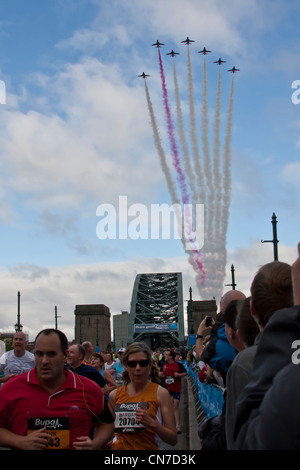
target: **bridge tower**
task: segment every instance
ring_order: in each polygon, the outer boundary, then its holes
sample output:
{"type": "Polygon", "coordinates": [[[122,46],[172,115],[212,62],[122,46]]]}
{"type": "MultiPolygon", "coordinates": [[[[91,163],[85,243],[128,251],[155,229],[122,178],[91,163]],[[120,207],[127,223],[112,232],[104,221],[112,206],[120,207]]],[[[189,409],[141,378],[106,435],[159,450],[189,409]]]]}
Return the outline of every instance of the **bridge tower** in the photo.
{"type": "Polygon", "coordinates": [[[139,341],[146,342],[151,349],[174,347],[180,346],[184,341],[183,295],[182,288],[182,273],[154,273],[150,274],[137,274],[135,281],[132,295],[128,333],[128,343],[139,341]]]}

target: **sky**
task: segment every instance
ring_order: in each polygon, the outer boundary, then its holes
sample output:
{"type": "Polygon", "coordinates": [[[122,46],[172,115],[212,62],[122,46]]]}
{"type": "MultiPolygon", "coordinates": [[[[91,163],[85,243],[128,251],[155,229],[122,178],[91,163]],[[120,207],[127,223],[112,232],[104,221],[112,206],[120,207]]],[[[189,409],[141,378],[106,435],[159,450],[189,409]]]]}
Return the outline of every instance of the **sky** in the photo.
{"type": "MultiPolygon", "coordinates": [[[[79,304],[106,304],[113,315],[129,310],[135,277],[138,273],[182,272],[185,307],[191,286],[194,300],[206,299],[205,282],[201,285],[181,241],[175,237],[138,237],[138,221],[142,220],[144,230],[152,226],[151,209],[154,204],[174,204],[156,144],[146,89],[153,110],[161,144],[175,180],[179,170],[170,165],[175,159],[168,125],[173,125],[173,140],[179,149],[173,64],[175,63],[185,128],[189,127],[191,112],[188,86],[193,85],[193,100],[197,135],[201,135],[203,110],[204,60],[207,74],[207,92],[208,142],[212,148],[219,69],[221,75],[220,134],[222,149],[228,132],[229,102],[232,106],[230,131],[229,174],[227,223],[222,248],[225,259],[225,276],[221,284],[221,291],[230,290],[232,264],[235,270],[236,288],[248,295],[252,279],[261,265],[273,261],[273,244],[260,242],[272,239],[271,215],[276,214],[279,260],[292,264],[297,255],[297,244],[300,239],[299,201],[300,159],[300,81],[300,34],[298,24],[300,6],[297,0],[142,0],[51,0],[0,0],[0,81],[5,84],[5,100],[0,100],[0,220],[1,227],[0,266],[0,331],[13,330],[17,319],[17,295],[20,291],[20,310],[23,329],[32,340],[42,328],[54,326],[55,305],[58,312],[58,327],[65,332],[71,341],[74,337],[74,309],[79,304]],[[115,238],[100,230],[106,220],[104,208],[116,224],[115,238]],[[129,229],[122,239],[118,230],[122,223],[129,229]],[[204,46],[212,52],[204,56],[198,53],[204,46]],[[120,201],[126,201],[127,211],[120,211],[120,201]],[[151,45],[158,40],[165,45],[158,49],[151,45]],[[144,219],[137,218],[137,208],[144,211],[144,219]],[[173,50],[179,53],[174,59],[166,54],[173,50]],[[234,66],[241,70],[236,74],[227,73],[234,66]],[[189,45],[182,43],[187,37],[195,41],[189,45]],[[227,62],[220,66],[214,63],[220,58],[227,62]],[[166,87],[162,85],[161,64],[166,87]],[[148,74],[146,81],[137,75],[148,74]],[[233,78],[234,90],[230,99],[233,78]]],[[[209,209],[212,195],[205,184],[200,182],[209,209]]],[[[213,276],[204,256],[202,261],[208,279],[213,276]]],[[[191,189],[183,170],[187,193],[191,189]]]]}

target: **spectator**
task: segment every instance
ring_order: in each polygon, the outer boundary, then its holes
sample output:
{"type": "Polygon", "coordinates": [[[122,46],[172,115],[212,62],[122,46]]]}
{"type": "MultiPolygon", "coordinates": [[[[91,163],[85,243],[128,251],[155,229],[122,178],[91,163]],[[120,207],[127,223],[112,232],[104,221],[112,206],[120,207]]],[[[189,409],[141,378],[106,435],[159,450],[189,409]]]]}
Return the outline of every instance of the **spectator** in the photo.
{"type": "MultiPolygon", "coordinates": [[[[293,302],[293,294],[291,274],[291,266],[285,263],[275,261],[262,266],[254,278],[251,287],[251,299],[250,303],[252,314],[261,332],[249,382],[239,397],[236,408],[236,418],[233,438],[235,449],[249,449],[268,448],[273,437],[264,435],[269,423],[266,417],[265,426],[257,427],[257,435],[253,435],[253,425],[260,416],[260,410],[266,394],[270,388],[274,378],[278,372],[291,362],[291,346],[294,340],[299,338],[299,329],[297,322],[298,308],[291,309],[293,302]]],[[[273,441],[284,446],[284,437],[280,431],[276,432],[276,437],[273,441]],[[282,444],[279,443],[278,435],[283,437],[282,444]]],[[[276,429],[272,429],[272,434],[276,429]]]]}
{"type": "MultiPolygon", "coordinates": [[[[234,289],[225,293],[220,300],[220,312],[217,317],[217,322],[211,327],[206,327],[206,316],[202,321],[199,326],[197,334],[196,349],[197,359],[204,361],[207,365],[208,373],[206,383],[211,382],[211,369],[216,372],[221,373],[222,381],[222,387],[226,387],[227,373],[229,368],[237,353],[236,348],[229,343],[225,330],[224,313],[231,302],[245,299],[247,297],[240,291],[234,289]],[[210,337],[206,347],[204,349],[204,332],[210,330],[210,337]]],[[[198,434],[202,441],[202,448],[205,450],[227,450],[225,430],[226,392],[224,393],[224,403],[221,415],[208,419],[201,424],[198,429],[198,434]]],[[[232,323],[232,316],[235,317],[236,313],[234,308],[227,311],[227,322],[232,323]]],[[[212,381],[216,381],[215,374],[212,381]]],[[[220,384],[220,378],[217,383],[220,384]]]]}
{"type": "Polygon", "coordinates": [[[206,327],[206,316],[199,325],[196,343],[196,347],[197,361],[201,360],[208,365],[214,370],[221,373],[223,379],[223,383],[226,384],[226,376],[228,369],[236,354],[236,350],[231,346],[227,338],[225,330],[225,323],[217,322],[211,327],[206,327]],[[205,348],[203,340],[204,332],[209,328],[210,330],[210,337],[205,348]]]}
{"type": "MultiPolygon", "coordinates": [[[[225,431],[227,446],[230,451],[233,447],[233,442],[232,438],[235,420],[236,404],[238,398],[241,392],[249,381],[250,374],[253,367],[253,362],[256,352],[260,332],[258,326],[253,317],[250,310],[250,297],[241,301],[237,301],[236,310],[237,314],[234,322],[231,327],[227,327],[227,334],[229,341],[238,349],[238,353],[230,367],[227,374],[227,379],[225,409],[225,431]]],[[[224,322],[226,322],[226,310],[224,322]]]]}
{"type": "Polygon", "coordinates": [[[235,349],[229,344],[225,330],[225,325],[223,320],[224,310],[230,303],[233,300],[245,299],[246,297],[243,293],[237,290],[230,290],[224,294],[220,301],[220,308],[221,310],[217,317],[218,321],[211,327],[206,326],[206,317],[203,319],[198,328],[196,339],[196,356],[198,361],[201,360],[208,364],[210,367],[218,372],[221,372],[224,383],[226,386],[226,373],[236,354],[235,349]],[[205,349],[204,346],[204,333],[210,330],[210,338],[205,349]]]}
{"type": "Polygon", "coordinates": [[[27,343],[25,334],[20,331],[15,333],[13,339],[12,343],[13,349],[4,353],[0,359],[0,372],[4,372],[4,376],[0,378],[0,384],[6,382],[10,379],[16,375],[23,373],[31,369],[35,366],[35,358],[33,354],[26,350],[27,343]]]}
{"type": "Polygon", "coordinates": [[[236,324],[237,314],[237,310],[240,303],[245,301],[241,300],[232,300],[229,304],[224,311],[223,318],[225,326],[226,337],[231,345],[235,350],[239,352],[245,348],[245,346],[239,334],[236,324]]]}

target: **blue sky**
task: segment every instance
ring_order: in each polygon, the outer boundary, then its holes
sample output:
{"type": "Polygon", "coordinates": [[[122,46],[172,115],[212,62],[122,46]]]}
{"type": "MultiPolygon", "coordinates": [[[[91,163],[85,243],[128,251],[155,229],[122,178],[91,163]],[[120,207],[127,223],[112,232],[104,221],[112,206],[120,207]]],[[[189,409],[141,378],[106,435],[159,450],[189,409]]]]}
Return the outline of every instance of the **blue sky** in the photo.
{"type": "Polygon", "coordinates": [[[165,44],[161,51],[171,108],[174,112],[173,59],[165,55],[172,49],[180,53],[175,60],[185,119],[189,117],[187,81],[187,47],[191,56],[197,123],[200,127],[203,78],[203,56],[197,53],[204,46],[212,52],[206,56],[209,116],[209,140],[211,145],[218,72],[218,66],[212,63],[220,57],[227,62],[221,68],[221,126],[224,139],[232,74],[226,71],[234,65],[241,70],[234,77],[233,117],[231,147],[231,197],[226,243],[227,266],[224,283],[231,283],[230,266],[234,263],[238,288],[248,293],[251,281],[259,266],[273,259],[272,245],[260,242],[272,238],[271,218],[274,211],[278,217],[279,259],[291,263],[296,257],[299,238],[300,106],[292,103],[292,83],[300,78],[299,54],[300,38],[298,23],[300,5],[297,1],[235,0],[230,1],[178,0],[149,1],[53,0],[49,2],[37,0],[2,0],[0,4],[0,77],[6,84],[6,104],[0,105],[0,163],[1,285],[0,330],[12,328],[16,320],[17,292],[21,290],[21,320],[31,339],[42,327],[54,325],[54,305],[58,306],[60,325],[72,340],[75,304],[104,303],[116,314],[129,309],[135,275],[142,272],[181,271],[184,279],[184,299],[188,298],[188,288],[192,286],[195,300],[200,296],[192,268],[179,240],[99,240],[96,234],[98,205],[108,203],[117,207],[119,196],[127,196],[129,205],[140,204],[150,208],[151,204],[172,203],[153,139],[143,80],[137,77],[142,71],[150,75],[147,83],[165,152],[170,156],[164,112],[157,49],[151,46],[157,39],[165,44]],[[196,41],[189,46],[181,43],[187,36],[196,41]]]}

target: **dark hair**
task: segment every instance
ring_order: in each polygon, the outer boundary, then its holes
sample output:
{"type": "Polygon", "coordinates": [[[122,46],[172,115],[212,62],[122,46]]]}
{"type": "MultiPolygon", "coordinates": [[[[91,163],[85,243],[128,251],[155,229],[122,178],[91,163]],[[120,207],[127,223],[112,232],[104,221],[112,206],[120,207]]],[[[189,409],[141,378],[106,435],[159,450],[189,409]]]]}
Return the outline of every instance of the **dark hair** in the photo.
{"type": "Polygon", "coordinates": [[[174,361],[176,356],[176,351],[175,353],[174,349],[169,349],[168,351],[170,356],[171,356],[174,361]]]}
{"type": "Polygon", "coordinates": [[[260,325],[264,327],[275,311],[284,308],[288,308],[293,306],[293,293],[291,275],[291,267],[289,264],[278,261],[274,261],[261,267],[252,281],[251,290],[252,303],[260,325]]]}
{"type": "Polygon", "coordinates": [[[34,344],[36,344],[36,342],[40,335],[42,335],[42,334],[47,336],[54,333],[55,334],[59,337],[61,348],[62,351],[65,355],[68,348],[68,341],[66,336],[62,331],[52,328],[48,328],[39,332],[36,337],[35,340],[34,344]]]}
{"type": "Polygon", "coordinates": [[[104,361],[105,363],[104,358],[100,353],[94,352],[91,356],[95,358],[97,358],[101,361],[99,362],[103,362],[104,364],[104,361]]]}
{"type": "Polygon", "coordinates": [[[235,332],[236,328],[237,308],[240,301],[236,300],[232,300],[227,306],[224,310],[223,315],[223,321],[231,328],[232,328],[235,332]]]}
{"type": "Polygon", "coordinates": [[[110,355],[111,360],[113,361],[114,360],[112,352],[106,352],[103,354],[110,355]]]}
{"type": "Polygon", "coordinates": [[[246,346],[247,347],[252,346],[256,337],[260,330],[258,326],[251,313],[250,307],[250,303],[251,297],[248,298],[240,302],[237,308],[238,312],[236,320],[236,327],[239,331],[241,339],[246,346]]]}

